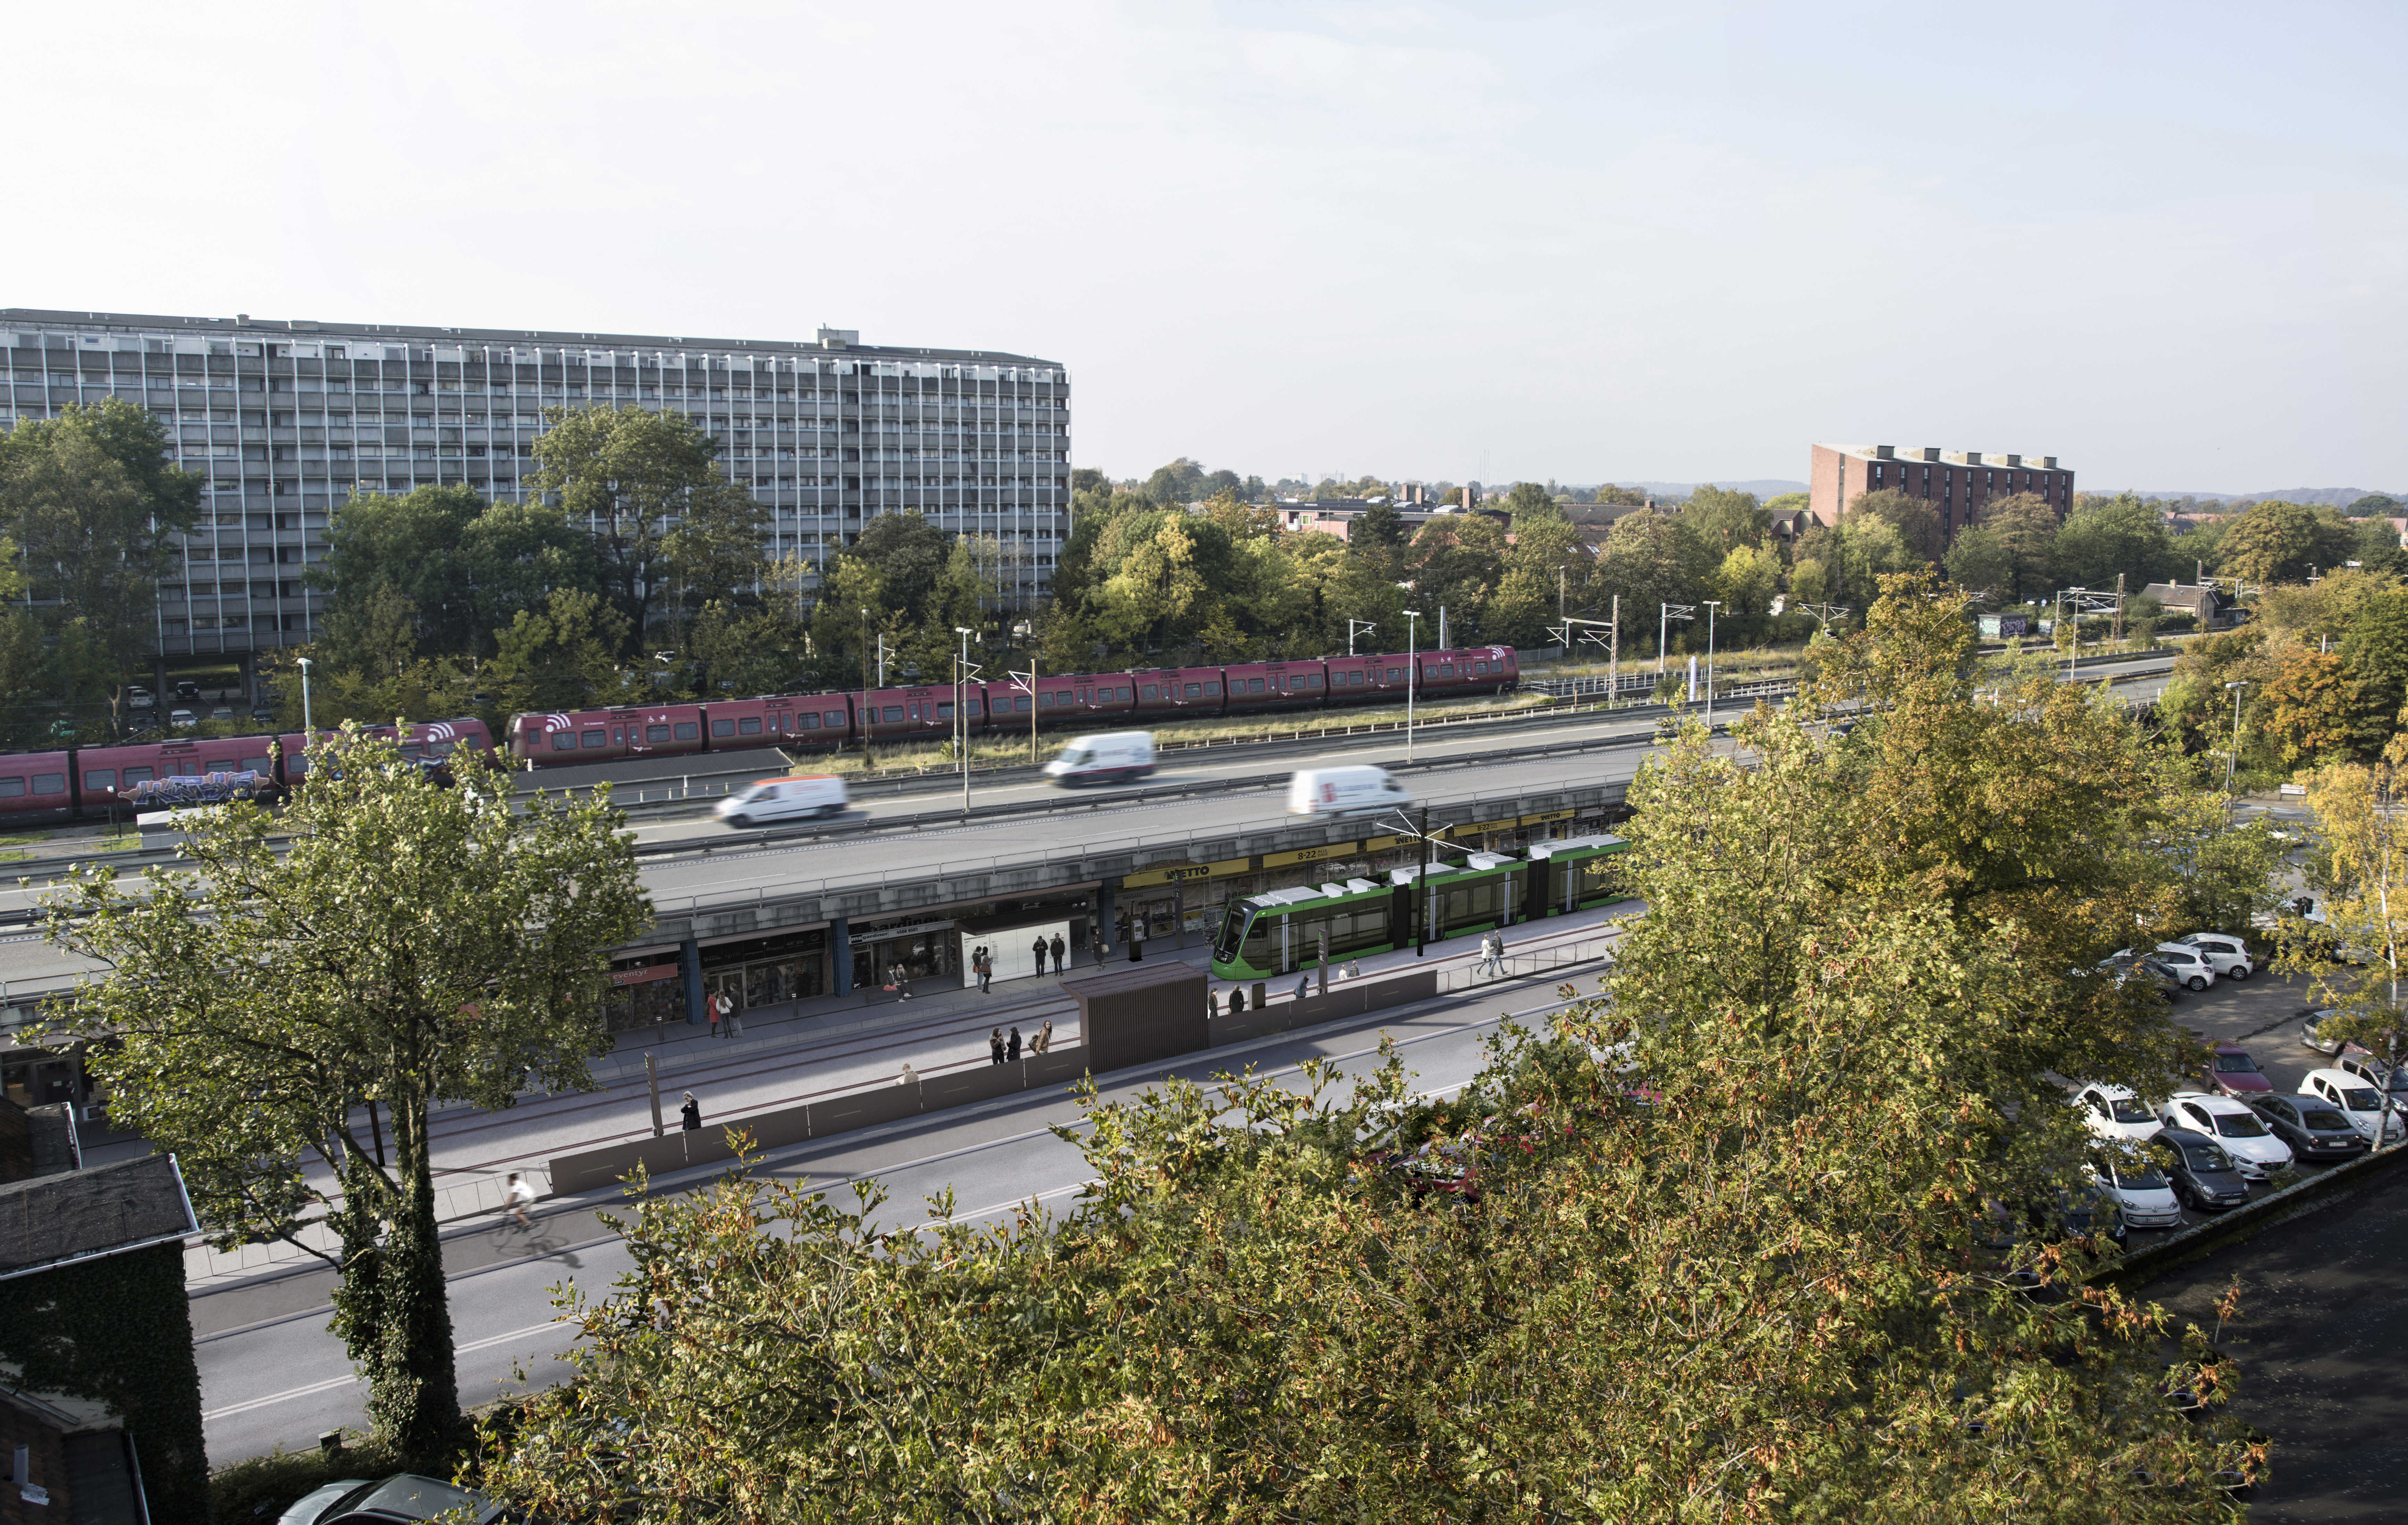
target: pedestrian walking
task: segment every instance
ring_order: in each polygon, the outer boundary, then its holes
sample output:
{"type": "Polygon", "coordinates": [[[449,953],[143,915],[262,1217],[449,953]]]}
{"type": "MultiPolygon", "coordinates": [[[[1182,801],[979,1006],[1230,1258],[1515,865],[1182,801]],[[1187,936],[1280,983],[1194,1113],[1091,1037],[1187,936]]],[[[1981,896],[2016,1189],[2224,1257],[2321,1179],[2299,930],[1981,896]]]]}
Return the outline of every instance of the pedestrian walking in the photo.
{"type": "Polygon", "coordinates": [[[919,1078],[908,1061],[903,1064],[896,1082],[897,1086],[907,1086],[918,1084],[919,1078]]]}
{"type": "Polygon", "coordinates": [[[1050,1051],[1053,1029],[1052,1020],[1046,1019],[1031,1043],[1032,1053],[1042,1055],[1050,1051]]]}
{"type": "Polygon", "coordinates": [[[510,1217],[523,1227],[533,1226],[525,1209],[537,1200],[537,1195],[532,1187],[516,1173],[508,1174],[505,1194],[505,1206],[510,1217]]]}
{"type": "Polygon", "coordinates": [[[1495,971],[1500,977],[1507,972],[1507,943],[1500,928],[1492,934],[1494,942],[1495,971]]]}
{"type": "Polygon", "coordinates": [[[991,1063],[997,1066],[1005,1063],[1005,1045],[1000,1027],[991,1030],[990,1041],[991,1063]]]}
{"type": "Polygon", "coordinates": [[[1031,944],[1035,965],[1035,972],[1041,977],[1046,971],[1047,959],[1049,949],[1044,938],[1040,935],[1031,944]]]}
{"type": "Polygon", "coordinates": [[[1023,1037],[1015,1025],[1010,1031],[1006,1048],[1007,1062],[1017,1062],[1020,1058],[1023,1046],[1023,1037]]]}
{"type": "Polygon", "coordinates": [[[682,1129],[689,1131],[699,1130],[701,1127],[701,1113],[698,1102],[690,1090],[683,1094],[681,1116],[682,1129]]]}
{"type": "Polygon", "coordinates": [[[1294,999],[1300,1000],[1307,998],[1311,983],[1311,971],[1301,973],[1294,994],[1294,999]]]}
{"type": "Polygon", "coordinates": [[[1067,945],[1063,937],[1057,932],[1051,941],[1050,947],[1055,974],[1059,975],[1064,972],[1067,945]]]}

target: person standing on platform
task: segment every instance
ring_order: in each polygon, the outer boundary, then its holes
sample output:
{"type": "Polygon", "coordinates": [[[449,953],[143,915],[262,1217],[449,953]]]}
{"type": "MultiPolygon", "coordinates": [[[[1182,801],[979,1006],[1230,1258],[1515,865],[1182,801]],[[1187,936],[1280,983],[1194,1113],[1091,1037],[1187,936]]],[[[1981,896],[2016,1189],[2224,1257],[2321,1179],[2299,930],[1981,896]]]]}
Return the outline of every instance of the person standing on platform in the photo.
{"type": "Polygon", "coordinates": [[[1067,945],[1063,937],[1057,932],[1051,941],[1050,948],[1054,965],[1054,971],[1057,976],[1064,973],[1067,945]]]}
{"type": "Polygon", "coordinates": [[[1023,1038],[1015,1025],[1010,1031],[1006,1048],[1006,1057],[1008,1062],[1016,1062],[1020,1059],[1023,1043],[1023,1038]]]}
{"type": "Polygon", "coordinates": [[[1049,949],[1044,938],[1040,935],[1032,942],[1032,952],[1035,962],[1035,972],[1041,977],[1046,972],[1047,959],[1049,949]]]}
{"type": "Polygon", "coordinates": [[[1000,1027],[991,1030],[990,1041],[991,1064],[999,1065],[1005,1063],[1005,1046],[1000,1027]]]}
{"type": "Polygon", "coordinates": [[[1245,998],[1242,986],[1233,987],[1229,994],[1229,1014],[1234,1016],[1242,1014],[1246,1009],[1245,998]]]}
{"type": "Polygon", "coordinates": [[[1031,1053],[1042,1055],[1050,1051],[1053,1029],[1052,1020],[1046,1019],[1031,1043],[1031,1053]]]}
{"type": "Polygon", "coordinates": [[[991,994],[991,985],[993,971],[991,951],[982,945],[977,950],[974,965],[978,977],[978,986],[982,994],[991,994]]]}
{"type": "Polygon", "coordinates": [[[680,1115],[683,1130],[692,1131],[701,1129],[701,1114],[698,1101],[690,1090],[683,1094],[680,1115]]]}
{"type": "Polygon", "coordinates": [[[1093,962],[1099,965],[1104,962],[1108,949],[1100,923],[1091,927],[1090,950],[1093,962]]]}

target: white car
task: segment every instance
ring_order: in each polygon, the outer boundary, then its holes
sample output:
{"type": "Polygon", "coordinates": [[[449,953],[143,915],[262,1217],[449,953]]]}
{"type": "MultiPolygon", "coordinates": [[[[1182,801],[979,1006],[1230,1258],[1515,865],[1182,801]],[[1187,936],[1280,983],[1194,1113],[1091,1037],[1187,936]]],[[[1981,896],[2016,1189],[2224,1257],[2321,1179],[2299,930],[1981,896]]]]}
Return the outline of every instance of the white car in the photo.
{"type": "Polygon", "coordinates": [[[2203,951],[2173,943],[2159,943],[2150,955],[2168,966],[2186,986],[2194,992],[2204,990],[2217,979],[2218,971],[2203,951]]]}
{"type": "Polygon", "coordinates": [[[2182,1091],[2170,1098],[2160,1116],[2166,1127],[2186,1129],[2213,1137],[2232,1158],[2244,1180],[2262,1181],[2289,1173],[2295,1164],[2292,1149],[2270,1130],[2253,1108],[2233,1098],[2200,1091],[2182,1091]]]}
{"type": "Polygon", "coordinates": [[[2179,1225],[2182,1216],[2180,1202],[2161,1173],[2137,1152],[2100,1148],[2094,1150],[2085,1164],[2088,1178],[2118,1202],[2127,1228],[2161,1229],[2179,1225]]]}
{"type": "Polygon", "coordinates": [[[179,708],[171,710],[168,719],[170,728],[179,730],[192,729],[197,727],[198,720],[190,710],[179,708]]]}
{"type": "Polygon", "coordinates": [[[2321,1068],[2309,1072],[2299,1086],[2299,1094],[2315,1098],[2342,1113],[2360,1134],[2373,1142],[2378,1120],[2383,1127],[2380,1144],[2388,1144],[2398,1142],[2404,1135],[2401,1118],[2387,1107],[2383,1093],[2360,1078],[2338,1068],[2321,1068]]]}
{"type": "Polygon", "coordinates": [[[2255,971],[2255,962],[2242,940],[2227,934],[2210,933],[2195,933],[2176,940],[2172,944],[2160,944],[2161,948],[2169,946],[2188,950],[2203,957],[2220,977],[2243,981],[2255,971]]]}
{"type": "Polygon", "coordinates": [[[2102,1139],[2138,1143],[2154,1136],[2159,1129],[2161,1121],[2125,1086],[2103,1083],[2090,1083],[2079,1092],[2073,1101],[2090,1132],[2102,1139]]]}

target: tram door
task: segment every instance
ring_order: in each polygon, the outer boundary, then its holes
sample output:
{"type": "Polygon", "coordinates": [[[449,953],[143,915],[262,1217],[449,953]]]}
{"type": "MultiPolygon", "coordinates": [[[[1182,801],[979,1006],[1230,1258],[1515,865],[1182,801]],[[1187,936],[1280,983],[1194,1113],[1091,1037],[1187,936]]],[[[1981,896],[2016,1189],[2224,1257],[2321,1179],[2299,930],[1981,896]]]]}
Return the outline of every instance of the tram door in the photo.
{"type": "Polygon", "coordinates": [[[1392,893],[1390,904],[1390,930],[1389,942],[1392,947],[1403,947],[1412,943],[1412,911],[1413,886],[1398,886],[1392,893]]]}

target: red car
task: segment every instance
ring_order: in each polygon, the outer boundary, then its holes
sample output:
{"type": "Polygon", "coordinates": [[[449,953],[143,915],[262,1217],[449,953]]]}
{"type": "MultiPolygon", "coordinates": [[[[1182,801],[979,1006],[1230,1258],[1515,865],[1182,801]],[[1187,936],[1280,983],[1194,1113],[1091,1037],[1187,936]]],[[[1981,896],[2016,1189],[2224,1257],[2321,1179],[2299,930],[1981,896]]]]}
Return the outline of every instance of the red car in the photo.
{"type": "Polygon", "coordinates": [[[2252,1096],[2271,1093],[2275,1087],[2245,1050],[2232,1043],[2221,1043],[2212,1048],[2206,1073],[2207,1088],[2227,1096],[2245,1101],[2252,1096]]]}

